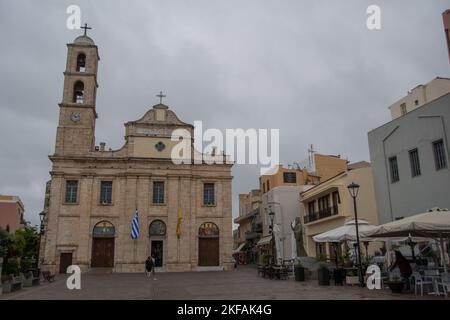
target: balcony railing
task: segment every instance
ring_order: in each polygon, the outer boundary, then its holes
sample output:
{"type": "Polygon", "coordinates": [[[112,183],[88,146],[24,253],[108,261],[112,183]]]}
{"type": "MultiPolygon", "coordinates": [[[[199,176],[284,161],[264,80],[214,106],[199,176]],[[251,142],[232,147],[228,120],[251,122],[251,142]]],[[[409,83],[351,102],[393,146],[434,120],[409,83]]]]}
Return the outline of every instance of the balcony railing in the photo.
{"type": "Polygon", "coordinates": [[[304,216],[304,224],[319,220],[336,215],[340,212],[338,212],[338,207],[339,206],[335,205],[320,211],[310,213],[304,216]]]}
{"type": "Polygon", "coordinates": [[[251,240],[256,238],[261,235],[259,234],[261,233],[254,232],[246,232],[245,236],[246,240],[251,240]]]}
{"type": "Polygon", "coordinates": [[[253,223],[252,226],[252,231],[255,232],[260,233],[264,230],[263,229],[262,223],[253,223]]]}

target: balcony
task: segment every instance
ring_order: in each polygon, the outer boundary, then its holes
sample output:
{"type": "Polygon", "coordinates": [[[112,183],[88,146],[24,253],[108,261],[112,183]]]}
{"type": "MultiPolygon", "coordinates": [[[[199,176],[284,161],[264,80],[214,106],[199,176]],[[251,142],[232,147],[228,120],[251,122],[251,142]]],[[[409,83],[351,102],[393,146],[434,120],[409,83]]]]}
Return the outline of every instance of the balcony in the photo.
{"type": "Polygon", "coordinates": [[[258,238],[260,235],[260,233],[254,232],[246,232],[245,237],[246,240],[252,240],[258,238]]]}
{"type": "Polygon", "coordinates": [[[304,222],[305,224],[316,221],[333,216],[338,214],[339,212],[338,207],[339,206],[335,205],[320,211],[310,213],[304,216],[304,222]]]}
{"type": "Polygon", "coordinates": [[[234,223],[239,223],[244,220],[253,218],[255,216],[259,215],[259,209],[257,208],[245,214],[241,215],[234,219],[234,223]]]}
{"type": "Polygon", "coordinates": [[[252,231],[258,233],[262,233],[263,229],[262,223],[253,223],[252,226],[252,231]]]}

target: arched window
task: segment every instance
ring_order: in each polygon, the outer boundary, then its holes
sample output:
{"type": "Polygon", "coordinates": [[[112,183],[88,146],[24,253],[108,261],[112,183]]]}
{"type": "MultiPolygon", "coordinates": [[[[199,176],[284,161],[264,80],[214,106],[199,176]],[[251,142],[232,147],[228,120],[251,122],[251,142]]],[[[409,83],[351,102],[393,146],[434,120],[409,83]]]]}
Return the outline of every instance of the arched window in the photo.
{"type": "Polygon", "coordinates": [[[82,104],[84,101],[84,85],[82,81],[77,81],[74,86],[73,102],[76,103],[82,104]]]}
{"type": "Polygon", "coordinates": [[[85,69],[86,61],[86,55],[84,53],[80,53],[77,57],[77,62],[76,71],[79,72],[85,72],[86,68],[85,69]]]}
{"type": "Polygon", "coordinates": [[[149,231],[149,235],[152,236],[165,236],[166,234],[166,226],[164,222],[160,220],[155,220],[150,224],[149,231]]]}
{"type": "Polygon", "coordinates": [[[93,233],[93,237],[102,238],[114,237],[115,235],[115,229],[114,225],[107,221],[101,221],[94,226],[93,233]]]}
{"type": "Polygon", "coordinates": [[[199,237],[219,237],[219,229],[217,225],[211,222],[206,222],[201,225],[199,229],[199,237]]]}

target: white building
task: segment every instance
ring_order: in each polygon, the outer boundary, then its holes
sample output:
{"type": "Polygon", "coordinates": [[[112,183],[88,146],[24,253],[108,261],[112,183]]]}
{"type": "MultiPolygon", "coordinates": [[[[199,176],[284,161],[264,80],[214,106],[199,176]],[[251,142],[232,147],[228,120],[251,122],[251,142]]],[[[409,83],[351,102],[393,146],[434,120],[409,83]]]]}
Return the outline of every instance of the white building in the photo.
{"type": "Polygon", "coordinates": [[[269,234],[268,228],[271,224],[269,213],[274,211],[274,232],[278,263],[284,260],[290,260],[296,257],[296,243],[291,225],[292,222],[298,217],[303,215],[303,207],[300,203],[300,193],[306,191],[315,185],[301,185],[299,186],[279,186],[274,188],[262,195],[262,202],[264,225],[264,234],[269,234]]]}

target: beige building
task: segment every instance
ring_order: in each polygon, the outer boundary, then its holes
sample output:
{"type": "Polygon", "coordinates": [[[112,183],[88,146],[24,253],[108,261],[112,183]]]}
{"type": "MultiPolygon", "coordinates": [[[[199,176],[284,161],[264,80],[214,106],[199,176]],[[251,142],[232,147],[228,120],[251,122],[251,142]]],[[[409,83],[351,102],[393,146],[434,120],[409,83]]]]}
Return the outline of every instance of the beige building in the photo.
{"type": "Polygon", "coordinates": [[[389,107],[391,114],[393,120],[404,115],[409,112],[422,106],[447,94],[450,93],[450,79],[448,78],[437,77],[428,83],[424,85],[422,84],[417,86],[407,93],[407,95],[396,102],[389,107]]]}
{"type": "Polygon", "coordinates": [[[244,244],[247,244],[247,248],[250,250],[255,247],[262,234],[262,230],[263,228],[260,210],[261,206],[261,197],[259,189],[255,189],[246,194],[239,194],[239,216],[234,219],[234,223],[239,225],[237,229],[236,242],[236,250],[242,249],[244,244]]]}
{"type": "Polygon", "coordinates": [[[95,125],[98,115],[96,106],[98,49],[93,40],[84,34],[68,45],[67,65],[64,74],[64,89],[62,102],[59,106],[59,120],[54,154],[49,157],[52,163],[51,180],[47,196],[40,263],[42,269],[54,272],[64,272],[69,264],[79,265],[83,271],[93,268],[109,268],[115,272],[142,272],[145,259],[151,254],[155,255],[157,267],[164,271],[192,271],[206,269],[230,270],[232,265],[231,165],[225,164],[174,164],[171,158],[171,152],[177,141],[171,141],[171,135],[174,129],[185,129],[193,135],[193,126],[182,121],[165,105],[161,103],[154,106],[139,119],[125,123],[125,144],[118,150],[107,150],[104,143],[96,147],[95,136],[95,125]],[[137,209],[140,233],[136,240],[131,238],[131,224],[137,209]]]}
{"type": "Polygon", "coordinates": [[[302,218],[304,225],[304,245],[307,252],[308,256],[314,257],[320,254],[326,254],[333,257],[333,250],[324,243],[315,243],[312,237],[318,234],[343,226],[346,221],[354,219],[353,200],[347,187],[350,183],[354,182],[360,185],[359,192],[357,198],[358,219],[365,220],[371,224],[378,225],[377,208],[375,198],[373,183],[372,169],[369,163],[365,162],[360,162],[348,165],[348,169],[302,193],[300,198],[304,209],[302,218]]]}
{"type": "Polygon", "coordinates": [[[310,155],[309,164],[297,164],[296,167],[287,168],[279,165],[265,175],[260,175],[260,190],[261,194],[264,194],[273,188],[283,186],[292,186],[315,185],[322,181],[326,180],[340,172],[345,171],[347,166],[347,160],[339,158],[341,156],[328,155],[324,155],[317,153],[310,155]]]}

